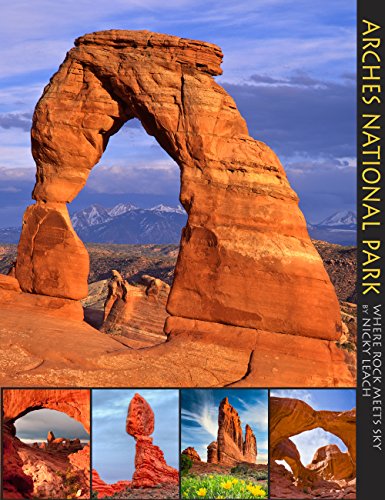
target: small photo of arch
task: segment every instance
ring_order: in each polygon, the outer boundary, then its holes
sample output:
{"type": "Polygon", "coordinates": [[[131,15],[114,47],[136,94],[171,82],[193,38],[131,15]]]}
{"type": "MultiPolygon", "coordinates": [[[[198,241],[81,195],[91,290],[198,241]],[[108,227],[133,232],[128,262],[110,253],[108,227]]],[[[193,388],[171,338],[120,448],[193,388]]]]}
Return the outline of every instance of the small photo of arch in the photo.
{"type": "Polygon", "coordinates": [[[297,500],[318,498],[337,499],[356,499],[356,391],[352,389],[275,389],[270,391],[269,406],[270,482],[270,498],[297,500]]]}
{"type": "Polygon", "coordinates": [[[2,499],[24,498],[45,499],[90,498],[90,476],[91,472],[90,457],[90,389],[2,389],[2,499]]]}

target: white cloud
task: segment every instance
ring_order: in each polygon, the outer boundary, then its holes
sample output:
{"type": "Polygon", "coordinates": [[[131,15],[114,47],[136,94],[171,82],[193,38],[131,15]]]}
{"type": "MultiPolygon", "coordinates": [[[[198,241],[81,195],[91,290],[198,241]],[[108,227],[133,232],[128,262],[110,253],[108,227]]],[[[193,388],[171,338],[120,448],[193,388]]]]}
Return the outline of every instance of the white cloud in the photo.
{"type": "Polygon", "coordinates": [[[346,445],[335,435],[325,431],[320,428],[309,430],[290,438],[296,445],[300,454],[303,465],[308,465],[312,460],[315,453],[320,447],[332,444],[337,444],[341,451],[345,452],[347,449],[346,445]]]}
{"type": "Polygon", "coordinates": [[[311,406],[314,402],[313,395],[311,390],[301,389],[285,389],[283,390],[271,390],[269,394],[273,397],[277,397],[297,399],[301,400],[305,402],[311,406]]]}
{"type": "Polygon", "coordinates": [[[15,423],[16,431],[16,435],[22,439],[31,439],[34,441],[44,439],[46,438],[48,431],[52,430],[56,437],[74,438],[79,437],[85,438],[87,435],[82,424],[70,417],[64,413],[55,410],[45,409],[41,409],[39,410],[35,410],[20,418],[15,423]]]}
{"type": "Polygon", "coordinates": [[[245,401],[241,398],[237,398],[242,406],[238,410],[239,415],[242,422],[247,423],[252,427],[255,426],[259,427],[263,429],[267,429],[268,423],[268,404],[260,400],[255,403],[251,404],[245,401]]]}

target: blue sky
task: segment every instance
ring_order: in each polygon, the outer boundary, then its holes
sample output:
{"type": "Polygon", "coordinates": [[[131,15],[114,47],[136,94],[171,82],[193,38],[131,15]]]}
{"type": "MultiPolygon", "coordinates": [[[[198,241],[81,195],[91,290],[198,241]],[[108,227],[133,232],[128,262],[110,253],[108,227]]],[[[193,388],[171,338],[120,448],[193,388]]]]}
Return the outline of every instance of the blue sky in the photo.
{"type": "MultiPolygon", "coordinates": [[[[224,53],[223,75],[216,78],[234,98],[249,127],[252,136],[267,143],[278,153],[291,181],[301,198],[301,206],[310,222],[316,222],[336,210],[355,208],[355,3],[350,0],[326,0],[322,3],[305,0],[259,0],[254,2],[226,0],[170,0],[165,3],[158,0],[96,0],[64,0],[57,2],[46,0],[14,0],[3,5],[0,26],[1,51],[0,56],[0,226],[19,225],[34,183],[34,164],[30,152],[29,129],[33,109],[50,77],[57,69],[76,37],[88,32],[106,29],[146,29],[213,42],[221,46],[224,53]]],[[[97,201],[108,205],[135,197],[144,207],[160,201],[176,204],[178,200],[179,182],[179,168],[135,122],[130,122],[112,140],[99,165],[92,172],[87,186],[73,204],[73,210],[97,201]]]]}
{"type": "MultiPolygon", "coordinates": [[[[321,389],[317,390],[299,389],[291,390],[271,390],[271,396],[283,397],[299,399],[306,402],[315,410],[325,410],[342,412],[356,408],[356,390],[334,389],[321,389]]],[[[310,463],[317,449],[328,444],[337,444],[341,451],[346,452],[347,448],[340,438],[319,428],[296,435],[290,438],[296,445],[300,453],[302,462],[305,466],[310,463]]]]}
{"type": "Polygon", "coordinates": [[[39,409],[31,412],[15,421],[16,434],[22,441],[29,443],[39,441],[46,441],[48,431],[53,431],[55,437],[63,437],[69,439],[73,439],[78,438],[82,440],[89,440],[89,435],[85,430],[82,424],[64,413],[55,410],[45,409],[39,409]]]}
{"type": "Polygon", "coordinates": [[[267,391],[252,389],[199,389],[195,390],[182,390],[181,411],[181,451],[190,446],[194,447],[203,461],[207,461],[207,445],[217,440],[218,422],[218,410],[220,402],[224,397],[228,397],[230,403],[237,411],[240,417],[244,433],[246,424],[249,424],[253,430],[257,441],[257,463],[267,463],[268,455],[268,404],[267,391]]]}
{"type": "Polygon", "coordinates": [[[146,399],[154,411],[155,419],[155,429],[152,435],[154,444],[160,447],[168,464],[179,469],[179,401],[178,390],[150,390],[108,389],[108,390],[92,390],[92,452],[93,468],[97,470],[101,478],[108,483],[112,483],[122,480],[131,480],[134,471],[135,447],[135,441],[133,437],[127,434],[125,429],[128,406],[133,396],[137,392],[146,399]]]}

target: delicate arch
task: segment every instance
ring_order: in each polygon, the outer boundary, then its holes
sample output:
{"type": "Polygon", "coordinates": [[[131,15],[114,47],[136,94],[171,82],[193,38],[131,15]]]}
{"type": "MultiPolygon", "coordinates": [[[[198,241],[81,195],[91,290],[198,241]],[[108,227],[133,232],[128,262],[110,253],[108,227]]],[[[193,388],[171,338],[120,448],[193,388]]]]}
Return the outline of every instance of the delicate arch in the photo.
{"type": "Polygon", "coordinates": [[[99,160],[111,136],[128,120],[135,117],[179,165],[181,172],[180,200],[189,215],[182,234],[180,250],[167,309],[171,316],[282,333],[332,340],[340,338],[341,321],[337,297],[320,258],[309,237],[304,217],[298,207],[298,198],[289,185],[283,167],[272,150],[248,135],[247,127],[232,98],[212,77],[221,73],[221,49],[212,44],[144,31],[124,31],[112,30],[86,35],[78,39],[58,71],[51,79],[35,109],[32,131],[32,151],[37,166],[36,183],[33,194],[36,204],[26,210],[18,252],[16,275],[23,291],[77,300],[87,295],[88,253],[72,228],[66,206],[85,185],[90,171],[99,160]]]}

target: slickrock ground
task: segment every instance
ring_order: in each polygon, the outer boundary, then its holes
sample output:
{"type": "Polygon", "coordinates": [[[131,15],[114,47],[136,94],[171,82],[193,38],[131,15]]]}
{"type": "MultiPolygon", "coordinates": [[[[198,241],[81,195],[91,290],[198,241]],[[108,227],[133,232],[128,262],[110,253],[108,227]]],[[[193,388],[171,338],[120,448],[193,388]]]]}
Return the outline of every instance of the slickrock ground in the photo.
{"type": "MultiPolygon", "coordinates": [[[[2,321],[0,327],[0,383],[4,386],[20,385],[21,377],[25,386],[119,386],[136,385],[140,387],[208,386],[213,387],[230,385],[243,386],[282,386],[281,376],[285,378],[285,386],[349,386],[353,384],[352,376],[347,368],[344,351],[337,348],[333,342],[291,336],[292,352],[287,352],[280,335],[243,328],[235,328],[224,325],[217,326],[190,320],[188,331],[185,320],[180,326],[174,317],[173,331],[165,343],[152,348],[133,350],[95,329],[86,323],[54,316],[51,312],[35,305],[26,308],[24,298],[19,297],[24,306],[14,306],[20,292],[2,293],[2,321]],[[308,362],[317,350],[317,360],[308,362]],[[325,374],[325,367],[328,363],[331,371],[325,374]],[[6,296],[14,295],[6,302],[6,296]]],[[[169,319],[165,330],[171,332],[168,327],[169,319]]]]}
{"type": "Polygon", "coordinates": [[[356,466],[356,414],[355,409],[343,412],[323,411],[315,411],[305,402],[295,399],[272,397],[270,401],[270,429],[271,485],[270,490],[271,498],[288,498],[292,499],[311,498],[355,498],[356,466]],[[301,461],[300,453],[290,437],[318,427],[337,436],[344,442],[348,449],[347,453],[342,453],[336,445],[328,445],[316,450],[311,464],[304,466],[301,461]],[[280,465],[275,463],[275,460],[285,460],[291,468],[292,473],[280,465]]]}
{"type": "MultiPolygon", "coordinates": [[[[342,336],[341,316],[336,294],[319,256],[309,237],[304,217],[298,207],[298,197],[290,187],[282,165],[269,147],[249,136],[246,124],[231,97],[212,77],[221,74],[222,51],[212,44],[144,31],[124,31],[112,30],[81,36],[46,88],[35,109],[32,131],[32,151],[37,167],[36,183],[33,194],[36,203],[26,209],[18,251],[15,275],[24,293],[1,290],[1,300],[21,319],[13,326],[7,311],[3,330],[4,362],[12,366],[3,376],[10,381],[19,379],[19,357],[25,357],[30,373],[22,375],[26,383],[38,383],[39,376],[53,384],[83,383],[147,385],[187,385],[354,386],[351,365],[345,353],[334,345],[342,336]],[[126,121],[137,117],[147,132],[154,136],[181,168],[181,186],[180,201],[188,214],[167,306],[169,316],[165,325],[168,342],[139,351],[118,349],[111,338],[106,342],[91,334],[93,357],[78,348],[79,359],[83,354],[81,369],[73,361],[74,354],[59,343],[57,358],[60,364],[66,356],[66,367],[52,366],[52,358],[32,352],[31,319],[21,313],[23,300],[34,311],[37,305],[49,314],[59,312],[74,320],[80,318],[79,300],[86,298],[89,269],[88,252],[72,228],[66,204],[72,201],[84,186],[90,171],[100,159],[111,135],[117,132],[126,121]],[[16,325],[16,338],[9,333],[16,325]]],[[[70,345],[81,332],[63,322],[59,328],[70,345]]]]}

